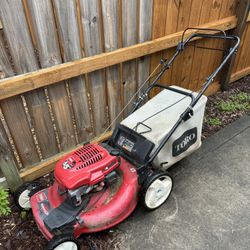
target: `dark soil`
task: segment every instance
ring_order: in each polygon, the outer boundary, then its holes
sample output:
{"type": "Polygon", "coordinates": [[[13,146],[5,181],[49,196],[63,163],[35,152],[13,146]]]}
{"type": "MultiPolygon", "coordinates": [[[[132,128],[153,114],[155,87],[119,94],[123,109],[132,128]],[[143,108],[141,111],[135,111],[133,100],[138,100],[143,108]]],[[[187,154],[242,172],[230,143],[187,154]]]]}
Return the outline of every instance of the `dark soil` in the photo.
{"type": "MultiPolygon", "coordinates": [[[[228,112],[222,111],[221,111],[217,104],[221,102],[222,101],[226,101],[230,100],[231,97],[236,95],[240,93],[246,93],[250,96],[250,75],[249,75],[230,85],[229,90],[224,92],[219,92],[213,95],[208,97],[208,101],[206,106],[205,117],[203,126],[202,137],[204,139],[210,136],[222,128],[226,126],[245,114],[250,113],[250,109],[246,110],[226,111],[228,112]],[[209,118],[215,118],[220,121],[221,125],[216,125],[209,123],[209,118]]],[[[250,101],[249,104],[250,106],[250,101]]]]}
{"type": "MultiPolygon", "coordinates": [[[[39,231],[34,221],[30,212],[20,211],[18,209],[14,204],[13,198],[10,194],[10,205],[12,213],[8,216],[0,218],[0,225],[1,229],[0,234],[0,249],[16,250],[29,249],[37,249],[35,250],[43,249],[47,242],[39,231]]],[[[228,100],[231,96],[241,92],[244,92],[250,94],[250,75],[231,85],[228,91],[221,93],[217,93],[214,95],[209,97],[206,109],[204,126],[203,127],[203,140],[217,131],[234,121],[245,114],[250,112],[249,110],[240,110],[228,112],[222,112],[218,107],[218,103],[222,100],[228,100]],[[209,122],[209,118],[215,118],[219,123],[218,125],[214,125],[209,122]]],[[[89,235],[85,235],[84,237],[80,237],[80,241],[82,245],[82,249],[119,249],[123,238],[123,233],[117,228],[113,228],[113,229],[105,231],[101,233],[89,235]]],[[[51,174],[37,180],[44,185],[49,185],[53,178],[51,174]]]]}

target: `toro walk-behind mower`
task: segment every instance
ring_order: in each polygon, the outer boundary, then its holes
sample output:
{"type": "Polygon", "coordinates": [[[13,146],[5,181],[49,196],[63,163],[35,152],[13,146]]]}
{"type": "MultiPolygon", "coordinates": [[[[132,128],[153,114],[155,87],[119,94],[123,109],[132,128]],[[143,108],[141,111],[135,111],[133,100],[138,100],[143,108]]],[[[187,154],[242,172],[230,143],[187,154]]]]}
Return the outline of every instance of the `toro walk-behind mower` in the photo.
{"type": "Polygon", "coordinates": [[[139,201],[148,210],[153,210],[161,206],[169,198],[173,185],[172,179],[166,170],[171,166],[196,150],[201,146],[201,134],[204,112],[207,98],[203,95],[218,73],[228,60],[236,51],[240,41],[238,37],[229,35],[220,30],[198,29],[184,40],[185,34],[189,27],[184,33],[175,53],[169,60],[165,60],[160,63],[159,72],[153,76],[154,80],[145,90],[141,91],[149,78],[141,86],[134,96],[140,97],[134,104],[131,114],[115,127],[113,134],[109,140],[100,144],[85,144],[79,149],[60,160],[55,167],[53,185],[43,189],[36,183],[26,183],[15,192],[15,199],[20,208],[26,209],[31,208],[39,229],[49,242],[46,249],[80,249],[79,243],[77,239],[81,234],[96,232],[110,228],[121,222],[131,214],[139,201]],[[198,93],[175,86],[166,87],[157,83],[165,71],[170,67],[174,60],[190,43],[197,38],[228,40],[232,45],[225,55],[220,65],[207,79],[198,93]],[[155,87],[162,88],[161,92],[145,103],[150,91],[155,87]]]}

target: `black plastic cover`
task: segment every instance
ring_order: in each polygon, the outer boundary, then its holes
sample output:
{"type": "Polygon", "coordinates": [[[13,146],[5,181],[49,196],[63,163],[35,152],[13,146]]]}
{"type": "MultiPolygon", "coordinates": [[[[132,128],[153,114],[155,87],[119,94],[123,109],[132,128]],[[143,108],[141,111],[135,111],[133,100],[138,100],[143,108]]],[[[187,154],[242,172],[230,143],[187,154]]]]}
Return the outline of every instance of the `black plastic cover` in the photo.
{"type": "Polygon", "coordinates": [[[48,216],[45,217],[44,222],[45,225],[50,232],[60,229],[69,225],[73,225],[76,221],[76,217],[86,206],[88,204],[89,198],[85,199],[80,206],[74,206],[69,198],[68,198],[59,206],[51,211],[48,216]]]}
{"type": "Polygon", "coordinates": [[[127,127],[120,124],[118,124],[115,129],[110,140],[111,144],[114,148],[118,148],[121,152],[121,156],[128,160],[134,164],[140,164],[140,165],[144,164],[149,160],[149,156],[151,152],[155,145],[150,141],[145,138],[145,137],[133,130],[127,127]]]}

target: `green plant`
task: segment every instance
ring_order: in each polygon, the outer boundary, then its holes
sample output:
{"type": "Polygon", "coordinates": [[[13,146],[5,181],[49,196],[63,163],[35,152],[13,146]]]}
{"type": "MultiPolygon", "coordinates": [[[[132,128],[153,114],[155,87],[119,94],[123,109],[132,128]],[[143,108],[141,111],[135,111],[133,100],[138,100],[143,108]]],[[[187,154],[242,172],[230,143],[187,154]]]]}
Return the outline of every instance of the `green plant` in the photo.
{"type": "Polygon", "coordinates": [[[240,92],[240,93],[235,94],[228,98],[230,99],[226,101],[221,101],[217,103],[217,106],[220,111],[226,112],[245,111],[249,110],[250,108],[250,94],[244,92],[240,92]]]}
{"type": "Polygon", "coordinates": [[[0,216],[5,215],[9,215],[11,211],[10,207],[9,206],[9,201],[8,199],[9,195],[8,191],[1,187],[0,188],[0,216]]]}
{"type": "Polygon", "coordinates": [[[240,92],[240,93],[234,95],[230,98],[234,101],[241,102],[246,102],[250,101],[250,94],[244,92],[240,92]]]}
{"type": "Polygon", "coordinates": [[[209,125],[216,126],[220,126],[222,123],[220,119],[216,117],[217,118],[207,118],[206,120],[209,125]]]}
{"type": "Polygon", "coordinates": [[[27,211],[26,210],[22,210],[20,214],[20,216],[23,220],[24,219],[27,217],[27,211]]]}

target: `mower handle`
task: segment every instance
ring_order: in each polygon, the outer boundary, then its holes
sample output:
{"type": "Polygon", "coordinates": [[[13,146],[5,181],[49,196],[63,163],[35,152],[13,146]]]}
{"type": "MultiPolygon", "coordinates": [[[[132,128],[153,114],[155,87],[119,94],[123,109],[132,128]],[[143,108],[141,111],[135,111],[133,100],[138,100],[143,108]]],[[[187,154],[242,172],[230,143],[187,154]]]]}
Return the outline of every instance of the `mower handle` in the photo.
{"type": "Polygon", "coordinates": [[[219,29],[203,28],[198,28],[191,27],[187,28],[183,31],[181,39],[181,42],[185,41],[184,40],[185,33],[189,30],[205,31],[212,31],[220,33],[226,37],[226,35],[225,31],[219,29]]]}
{"type": "MultiPolygon", "coordinates": [[[[181,42],[178,44],[177,49],[172,58],[163,63],[163,67],[162,69],[152,83],[148,87],[145,92],[134,105],[133,112],[138,108],[143,101],[146,96],[148,96],[149,92],[153,86],[157,86],[157,82],[161,77],[164,73],[172,64],[175,59],[182,51],[189,42],[195,38],[199,37],[204,38],[212,38],[225,39],[231,41],[235,41],[235,44],[230,47],[227,55],[225,55],[221,63],[212,73],[205,81],[202,88],[194,98],[192,98],[190,105],[186,109],[180,116],[175,124],[162,140],[160,144],[153,153],[150,158],[146,164],[147,166],[151,164],[157,155],[172,135],[181,123],[186,120],[190,118],[193,114],[193,108],[213,81],[215,77],[222,68],[227,62],[231,56],[235,53],[238,47],[240,42],[240,38],[238,36],[228,35],[223,31],[214,29],[189,28],[188,28],[183,32],[181,42]],[[183,41],[185,33],[188,29],[206,30],[219,32],[223,34],[192,33],[187,39],[183,41]]],[[[142,168],[145,166],[141,166],[142,168]]]]}

